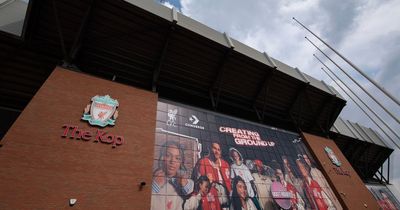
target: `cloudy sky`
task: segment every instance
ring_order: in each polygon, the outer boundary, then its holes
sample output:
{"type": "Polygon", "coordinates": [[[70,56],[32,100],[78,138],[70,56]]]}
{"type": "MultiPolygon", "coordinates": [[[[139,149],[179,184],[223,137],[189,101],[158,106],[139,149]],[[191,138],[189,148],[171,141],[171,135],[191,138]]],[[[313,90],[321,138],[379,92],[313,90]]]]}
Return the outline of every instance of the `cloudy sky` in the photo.
{"type": "MultiPolygon", "coordinates": [[[[254,0],[250,1],[230,0],[168,0],[163,4],[169,7],[175,7],[182,13],[221,32],[226,32],[232,37],[260,51],[264,51],[273,57],[287,64],[300,69],[304,72],[335,87],[349,101],[341,114],[342,118],[379,130],[339,88],[320,69],[322,65],[311,55],[315,54],[321,58],[325,57],[303,38],[307,36],[320,47],[367,89],[396,116],[400,117],[400,108],[348,65],[326,48],[317,40],[292,20],[294,16],[321,37],[328,43],[344,55],[398,99],[400,99],[400,0],[368,0],[358,1],[354,0],[340,1],[316,0],[254,0]]],[[[381,109],[365,94],[331,63],[327,59],[323,59],[328,66],[341,78],[398,133],[400,130],[400,125],[381,109]]],[[[400,153],[396,151],[398,157],[400,160],[400,153]]]]}
{"type": "MultiPolygon", "coordinates": [[[[303,38],[307,36],[326,52],[368,90],[396,116],[400,116],[400,107],[387,98],[358,73],[328,50],[317,40],[292,20],[294,16],[349,59],[396,97],[400,99],[400,1],[390,0],[342,1],[302,0],[296,1],[290,0],[256,0],[250,1],[228,0],[171,0],[164,3],[168,7],[174,6],[184,14],[221,32],[226,32],[232,37],[260,51],[265,51],[272,56],[318,79],[323,80],[335,87],[340,93],[341,91],[319,67],[323,66],[311,55],[316,54],[321,58],[325,57],[303,38]]],[[[323,59],[329,67],[352,87],[366,103],[371,105],[396,131],[400,131],[400,126],[381,109],[365,94],[331,63],[327,60],[323,59]]],[[[347,99],[348,103],[341,114],[343,118],[356,122],[360,122],[364,125],[379,130],[370,121],[345,94],[341,94],[347,99]]]]}

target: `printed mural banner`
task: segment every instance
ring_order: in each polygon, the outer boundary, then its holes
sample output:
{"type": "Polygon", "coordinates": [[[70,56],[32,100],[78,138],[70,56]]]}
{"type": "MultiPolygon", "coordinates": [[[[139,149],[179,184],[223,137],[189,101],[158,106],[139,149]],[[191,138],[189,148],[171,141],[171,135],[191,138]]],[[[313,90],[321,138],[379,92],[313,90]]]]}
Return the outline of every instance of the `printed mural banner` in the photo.
{"type": "Polygon", "coordinates": [[[307,209],[329,210],[342,209],[335,195],[298,134],[241,120],[211,112],[172,103],[158,102],[152,189],[152,202],[151,206],[153,210],[220,210],[224,209],[241,210],[294,209],[298,210],[307,209]]]}
{"type": "Polygon", "coordinates": [[[400,210],[400,204],[399,202],[393,194],[386,186],[382,185],[374,185],[366,184],[367,187],[373,195],[377,201],[382,210],[400,210]]]}

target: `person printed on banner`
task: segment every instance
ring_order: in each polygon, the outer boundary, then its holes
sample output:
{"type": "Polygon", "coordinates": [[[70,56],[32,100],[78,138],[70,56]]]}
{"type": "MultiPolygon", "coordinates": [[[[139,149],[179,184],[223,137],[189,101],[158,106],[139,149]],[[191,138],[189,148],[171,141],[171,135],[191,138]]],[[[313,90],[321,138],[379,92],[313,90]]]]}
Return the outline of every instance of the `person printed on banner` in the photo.
{"type": "Polygon", "coordinates": [[[277,176],[277,181],[281,183],[284,187],[286,190],[286,191],[290,193],[290,203],[291,209],[296,210],[305,210],[305,203],[301,196],[293,184],[289,182],[287,182],[283,173],[281,165],[278,162],[274,161],[273,161],[271,165],[275,170],[276,178],[277,176]]]}
{"type": "Polygon", "coordinates": [[[261,209],[257,198],[255,193],[256,191],[256,187],[254,183],[254,179],[249,169],[243,162],[243,158],[240,152],[236,149],[232,147],[232,148],[229,149],[229,154],[232,161],[231,168],[231,176],[232,180],[235,176],[240,176],[244,181],[246,185],[248,197],[253,200],[254,204],[259,208],[257,209],[261,209]]]}
{"type": "Polygon", "coordinates": [[[212,184],[214,182],[222,184],[228,191],[228,195],[231,191],[230,168],[229,164],[224,160],[222,158],[222,151],[220,145],[215,142],[211,144],[211,151],[209,155],[204,157],[198,161],[196,165],[197,175],[197,177],[202,176],[207,176],[212,184]]]}
{"type": "Polygon", "coordinates": [[[231,205],[230,209],[233,210],[257,210],[256,206],[255,205],[251,199],[249,199],[247,192],[246,185],[244,181],[240,176],[237,176],[232,179],[233,187],[232,185],[231,205]]]}
{"type": "Polygon", "coordinates": [[[269,168],[268,166],[264,166],[262,161],[260,160],[254,160],[254,164],[255,166],[256,172],[252,174],[256,188],[257,193],[259,202],[262,209],[266,210],[270,209],[274,209],[273,199],[271,195],[272,174],[274,173],[272,167],[268,172],[267,168],[269,168]],[[272,171],[271,174],[269,174],[269,171],[272,171]]]}
{"type": "Polygon", "coordinates": [[[382,199],[378,201],[379,205],[384,209],[382,210],[398,210],[395,206],[393,202],[390,200],[388,196],[384,191],[380,190],[379,191],[382,197],[382,199]]]}
{"type": "Polygon", "coordinates": [[[330,200],[324,191],[316,181],[312,179],[306,164],[302,159],[297,159],[296,162],[301,173],[303,177],[303,188],[305,189],[306,195],[311,204],[311,208],[313,209],[324,210],[332,210],[336,209],[333,205],[332,201],[330,200]]]}
{"type": "Polygon", "coordinates": [[[151,209],[156,210],[175,210],[182,209],[183,200],[183,196],[187,195],[193,191],[193,187],[194,185],[193,180],[189,179],[184,164],[184,151],[177,142],[172,141],[164,144],[160,152],[158,164],[158,168],[154,171],[153,175],[152,190],[152,196],[151,209]]]}
{"type": "Polygon", "coordinates": [[[294,185],[299,194],[303,197],[304,193],[302,186],[302,180],[294,175],[292,168],[288,159],[287,156],[282,156],[283,163],[284,167],[284,175],[285,181],[294,185]]]}
{"type": "Polygon", "coordinates": [[[341,210],[342,208],[339,201],[338,200],[334,194],[332,190],[327,181],[322,173],[319,169],[315,167],[315,164],[313,164],[308,156],[309,155],[303,154],[302,156],[309,169],[310,174],[311,178],[317,182],[322,189],[326,192],[327,196],[333,203],[333,205],[331,209],[334,209],[341,210]]]}
{"type": "Polygon", "coordinates": [[[225,188],[220,185],[221,184],[216,184],[215,187],[211,187],[211,184],[209,180],[206,176],[200,176],[196,181],[193,193],[191,193],[189,198],[185,201],[184,206],[184,210],[221,210],[221,203],[227,203],[227,197],[223,195],[226,195],[225,188]]]}

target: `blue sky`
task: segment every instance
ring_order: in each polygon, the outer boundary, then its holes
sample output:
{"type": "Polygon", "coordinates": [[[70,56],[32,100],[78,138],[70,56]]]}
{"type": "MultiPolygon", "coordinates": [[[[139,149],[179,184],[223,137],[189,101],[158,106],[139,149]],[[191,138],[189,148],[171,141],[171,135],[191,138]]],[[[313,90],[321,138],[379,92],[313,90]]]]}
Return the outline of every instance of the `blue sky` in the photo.
{"type": "Polygon", "coordinates": [[[179,0],[156,0],[154,1],[159,2],[170,8],[174,7],[175,8],[179,11],[181,11],[182,5],[181,6],[181,1],[179,0]]]}

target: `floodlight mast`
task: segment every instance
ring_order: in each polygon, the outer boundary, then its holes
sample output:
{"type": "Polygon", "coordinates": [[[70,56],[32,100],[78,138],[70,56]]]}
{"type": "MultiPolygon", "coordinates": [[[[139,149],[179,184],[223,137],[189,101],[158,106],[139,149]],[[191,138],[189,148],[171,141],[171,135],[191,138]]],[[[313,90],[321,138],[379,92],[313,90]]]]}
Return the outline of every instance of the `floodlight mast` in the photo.
{"type": "Polygon", "coordinates": [[[400,124],[400,120],[391,112],[384,106],[373,96],[363,87],[342,68],[327,55],[317,46],[310,40],[306,37],[305,37],[311,44],[327,58],[347,76],[360,88],[371,98],[388,114],[399,124],[400,124]]]}
{"type": "Polygon", "coordinates": [[[400,101],[391,94],[388,92],[376,82],[372,79],[359,68],[354,64],[338,52],[328,44],[324,41],[318,36],[305,26],[295,18],[293,16],[293,20],[294,20],[304,28],[308,31],[315,37],[319,40],[334,52],[341,58],[345,61],[357,71],[384,93],[387,96],[399,106],[400,106],[400,101]]]}

